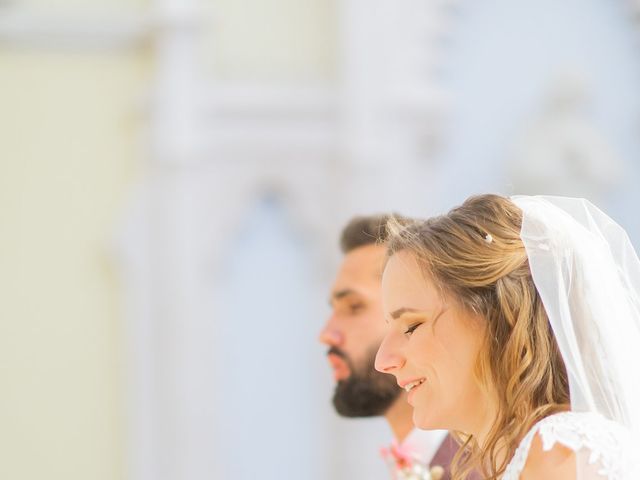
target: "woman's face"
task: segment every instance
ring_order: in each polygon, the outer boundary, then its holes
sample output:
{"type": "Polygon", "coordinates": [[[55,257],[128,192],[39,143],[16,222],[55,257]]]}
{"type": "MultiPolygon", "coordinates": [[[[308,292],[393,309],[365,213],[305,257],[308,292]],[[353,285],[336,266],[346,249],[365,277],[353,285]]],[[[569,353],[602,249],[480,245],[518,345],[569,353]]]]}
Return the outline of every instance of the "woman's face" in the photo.
{"type": "Polygon", "coordinates": [[[426,277],[412,254],[406,251],[401,251],[391,256],[384,271],[382,282],[383,306],[388,325],[387,331],[376,357],[376,370],[394,375],[399,385],[408,391],[408,401],[413,407],[413,423],[421,429],[441,429],[456,430],[471,433],[482,420],[485,395],[474,377],[474,370],[484,334],[484,321],[481,317],[470,314],[442,295],[430,278],[426,277]]]}

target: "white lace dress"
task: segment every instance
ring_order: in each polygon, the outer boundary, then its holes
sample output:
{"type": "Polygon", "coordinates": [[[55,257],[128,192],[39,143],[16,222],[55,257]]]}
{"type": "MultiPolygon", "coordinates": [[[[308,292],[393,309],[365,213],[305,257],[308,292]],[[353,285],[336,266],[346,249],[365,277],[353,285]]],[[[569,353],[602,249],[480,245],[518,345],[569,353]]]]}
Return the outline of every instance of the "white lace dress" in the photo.
{"type": "Polygon", "coordinates": [[[501,480],[518,480],[525,464],[534,437],[538,432],[544,451],[550,451],[557,442],[577,453],[577,480],[635,480],[640,478],[636,463],[640,456],[640,450],[634,451],[632,439],[628,431],[621,426],[595,413],[563,412],[546,417],[533,426],[520,443],[501,480]]]}

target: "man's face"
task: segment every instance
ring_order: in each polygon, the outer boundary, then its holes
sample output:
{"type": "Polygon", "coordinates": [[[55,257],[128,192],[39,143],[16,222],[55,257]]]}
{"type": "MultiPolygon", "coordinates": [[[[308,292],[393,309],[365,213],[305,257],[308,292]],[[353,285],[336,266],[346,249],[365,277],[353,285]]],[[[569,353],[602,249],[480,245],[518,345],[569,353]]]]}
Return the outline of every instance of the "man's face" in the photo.
{"type": "Polygon", "coordinates": [[[367,245],[355,249],[346,254],[337,275],[330,295],[331,315],[320,335],[320,341],[329,347],[328,358],[333,368],[336,385],[333,401],[335,407],[339,414],[349,417],[362,417],[382,415],[400,394],[400,390],[392,376],[375,371],[374,366],[375,354],[386,331],[381,298],[381,279],[385,258],[385,247],[378,245],[367,245]]]}

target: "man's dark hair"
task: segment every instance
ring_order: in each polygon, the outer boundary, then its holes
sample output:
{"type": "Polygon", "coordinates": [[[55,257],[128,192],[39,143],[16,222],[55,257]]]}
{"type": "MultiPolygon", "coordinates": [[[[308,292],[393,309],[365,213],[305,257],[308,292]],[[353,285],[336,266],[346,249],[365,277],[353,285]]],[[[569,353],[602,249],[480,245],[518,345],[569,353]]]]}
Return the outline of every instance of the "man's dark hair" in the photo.
{"type": "Polygon", "coordinates": [[[387,224],[392,218],[401,225],[407,225],[413,222],[410,218],[393,213],[391,214],[384,214],[364,216],[356,216],[349,221],[342,231],[340,242],[342,253],[346,254],[359,247],[376,244],[382,244],[386,242],[388,238],[387,224]]]}

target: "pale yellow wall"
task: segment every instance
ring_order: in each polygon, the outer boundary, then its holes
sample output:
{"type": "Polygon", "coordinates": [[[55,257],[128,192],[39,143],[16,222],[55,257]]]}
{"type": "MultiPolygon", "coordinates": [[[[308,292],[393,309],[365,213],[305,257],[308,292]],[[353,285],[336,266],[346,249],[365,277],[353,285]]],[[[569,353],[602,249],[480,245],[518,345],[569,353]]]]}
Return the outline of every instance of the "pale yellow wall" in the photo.
{"type": "Polygon", "coordinates": [[[206,24],[212,27],[206,30],[204,52],[204,69],[217,79],[252,82],[283,82],[288,83],[333,81],[337,74],[338,24],[339,0],[214,0],[202,3],[203,10],[207,12],[206,24]]]}
{"type": "Polygon", "coordinates": [[[103,11],[126,11],[132,9],[138,9],[150,6],[153,0],[21,0],[13,5],[19,5],[21,9],[27,9],[28,11],[47,12],[93,12],[99,9],[103,11]]]}
{"type": "Polygon", "coordinates": [[[144,157],[140,139],[139,101],[145,90],[148,74],[148,59],[143,52],[85,53],[49,53],[3,48],[0,52],[0,448],[0,478],[28,480],[111,480],[124,478],[125,438],[123,372],[123,332],[119,291],[108,250],[114,230],[144,157]]]}
{"type": "MultiPolygon", "coordinates": [[[[108,249],[134,184],[142,179],[147,158],[142,136],[147,118],[142,108],[151,83],[152,52],[141,49],[64,52],[56,49],[18,48],[0,44],[0,479],[41,480],[126,480],[127,433],[124,376],[130,366],[125,362],[121,290],[108,249]]],[[[206,32],[202,49],[203,70],[212,78],[253,82],[330,80],[336,71],[335,3],[322,0],[223,0],[204,3],[206,32]]],[[[94,7],[115,10],[140,9],[151,2],[144,0],[58,0],[28,0],[19,4],[29,11],[95,12],[94,7]]]]}

